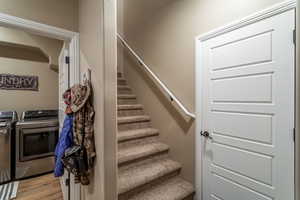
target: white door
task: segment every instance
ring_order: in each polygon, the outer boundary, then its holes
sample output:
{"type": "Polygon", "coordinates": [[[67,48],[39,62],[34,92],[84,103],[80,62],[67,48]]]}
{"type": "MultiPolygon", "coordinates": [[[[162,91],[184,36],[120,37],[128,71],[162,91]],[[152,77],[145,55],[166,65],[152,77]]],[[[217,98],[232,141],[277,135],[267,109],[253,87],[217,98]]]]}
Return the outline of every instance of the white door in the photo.
{"type": "MultiPolygon", "coordinates": [[[[59,56],[59,113],[60,131],[62,128],[65,116],[65,112],[66,106],[63,99],[62,95],[69,87],[69,65],[66,61],[66,57],[69,57],[68,50],[64,45],[59,56]]],[[[66,185],[66,180],[68,179],[68,175],[66,172],[62,178],[61,176],[61,183],[64,199],[65,200],[69,199],[68,198],[68,189],[66,185]]]]}
{"type": "Polygon", "coordinates": [[[203,162],[202,181],[203,200],[294,200],[294,143],[293,139],[294,119],[294,78],[295,72],[293,34],[295,26],[295,10],[290,10],[285,12],[221,35],[209,39],[201,43],[202,84],[196,86],[203,88],[201,102],[196,103],[202,105],[201,124],[204,135],[209,133],[209,137],[201,137],[203,162]]]}

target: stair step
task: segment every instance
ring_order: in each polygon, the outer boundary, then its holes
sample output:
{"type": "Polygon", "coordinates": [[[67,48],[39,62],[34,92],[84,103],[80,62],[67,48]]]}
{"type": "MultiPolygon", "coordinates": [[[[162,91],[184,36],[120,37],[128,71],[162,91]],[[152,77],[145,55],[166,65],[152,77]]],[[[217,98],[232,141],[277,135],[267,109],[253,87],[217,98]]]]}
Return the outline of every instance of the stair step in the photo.
{"type": "Polygon", "coordinates": [[[133,196],[128,199],[129,200],[183,200],[189,198],[187,197],[191,197],[191,200],[194,193],[194,189],[193,185],[188,182],[177,176],[175,177],[170,179],[152,187],[133,196]]]}
{"type": "Polygon", "coordinates": [[[118,90],[118,94],[131,94],[132,92],[131,88],[129,86],[125,85],[118,85],[117,90],[118,90]]]}
{"type": "Polygon", "coordinates": [[[118,100],[118,105],[122,105],[126,104],[124,105],[133,104],[137,104],[137,102],[136,95],[128,94],[118,94],[117,98],[118,100]]]}
{"type": "Polygon", "coordinates": [[[121,195],[132,190],[134,190],[147,184],[149,184],[154,181],[162,178],[165,176],[175,173],[179,173],[181,166],[178,162],[168,159],[161,159],[163,160],[159,160],[136,166],[129,168],[125,170],[119,170],[118,179],[118,194],[121,195]]]}
{"type": "Polygon", "coordinates": [[[140,104],[129,104],[127,105],[118,105],[118,109],[119,111],[122,110],[139,110],[143,109],[143,106],[140,104]]]}
{"type": "Polygon", "coordinates": [[[116,87],[119,89],[126,89],[130,90],[131,88],[127,85],[120,85],[116,87]]]}
{"type": "Polygon", "coordinates": [[[122,117],[118,117],[118,124],[126,124],[133,123],[144,122],[148,122],[150,121],[150,117],[146,115],[137,115],[139,116],[134,116],[122,117]]]}
{"type": "Polygon", "coordinates": [[[127,104],[122,105],[118,105],[118,117],[133,116],[139,115],[143,115],[145,114],[143,108],[143,106],[139,104],[127,104]]]}
{"type": "Polygon", "coordinates": [[[136,115],[134,116],[118,117],[118,131],[124,131],[136,129],[147,128],[151,127],[151,124],[150,117],[145,115],[136,115]]]}
{"type": "Polygon", "coordinates": [[[122,77],[122,73],[120,72],[118,72],[117,75],[117,77],[122,77]]]}
{"type": "Polygon", "coordinates": [[[152,128],[145,128],[143,129],[137,129],[133,130],[123,131],[118,132],[118,141],[121,142],[131,140],[147,137],[153,136],[157,136],[159,133],[160,132],[156,129],[152,128]]]}
{"type": "Polygon", "coordinates": [[[132,94],[118,94],[118,98],[121,99],[136,99],[136,95],[132,94]]]}
{"type": "Polygon", "coordinates": [[[118,94],[117,98],[118,96],[118,99],[136,99],[136,95],[130,94],[118,94]]]}
{"type": "Polygon", "coordinates": [[[143,144],[143,143],[135,145],[124,147],[120,149],[119,148],[118,157],[118,164],[120,164],[127,163],[132,161],[137,160],[144,158],[146,158],[150,156],[160,154],[168,151],[169,150],[169,146],[163,143],[157,142],[152,142],[154,143],[143,144]]]}
{"type": "Polygon", "coordinates": [[[123,78],[118,78],[117,81],[118,85],[126,85],[127,84],[127,80],[123,78]]]}

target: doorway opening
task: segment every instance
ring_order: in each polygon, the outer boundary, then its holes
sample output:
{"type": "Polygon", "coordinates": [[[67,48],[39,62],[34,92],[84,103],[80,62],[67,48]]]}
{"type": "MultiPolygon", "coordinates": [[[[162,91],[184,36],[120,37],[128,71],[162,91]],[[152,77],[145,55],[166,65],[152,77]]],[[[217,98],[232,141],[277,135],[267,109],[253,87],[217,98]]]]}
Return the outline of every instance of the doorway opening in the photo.
{"type": "MultiPolygon", "coordinates": [[[[0,115],[3,117],[0,136],[0,144],[2,139],[5,145],[1,145],[1,152],[6,155],[0,158],[6,158],[0,165],[1,174],[6,174],[0,180],[0,191],[11,191],[9,195],[1,192],[0,197],[8,198],[13,192],[18,200],[18,192],[15,188],[22,188],[22,185],[34,185],[38,183],[46,183],[50,185],[56,185],[54,193],[58,188],[62,193],[62,199],[80,200],[80,185],[75,185],[73,177],[68,187],[72,190],[70,198],[68,195],[68,188],[66,184],[66,175],[59,179],[54,179],[52,175],[44,175],[52,172],[54,165],[54,158],[53,153],[58,139],[59,129],[64,116],[64,109],[62,97],[62,93],[72,85],[80,82],[79,51],[79,35],[78,33],[20,18],[0,13],[0,48],[2,49],[0,57],[2,64],[0,68],[0,91],[6,99],[5,104],[0,105],[0,115]],[[18,183],[16,184],[6,184],[8,183],[18,183]]],[[[29,191],[25,191],[26,195],[43,195],[32,190],[33,194],[29,191]]],[[[51,188],[45,188],[47,194],[51,192],[51,188]]]]}

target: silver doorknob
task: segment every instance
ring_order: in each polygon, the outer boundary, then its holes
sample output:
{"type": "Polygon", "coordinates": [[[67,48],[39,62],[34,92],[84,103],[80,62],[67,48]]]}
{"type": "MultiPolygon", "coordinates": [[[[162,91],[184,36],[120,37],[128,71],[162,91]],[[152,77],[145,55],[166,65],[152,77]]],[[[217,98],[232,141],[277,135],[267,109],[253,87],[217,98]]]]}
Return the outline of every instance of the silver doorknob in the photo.
{"type": "Polygon", "coordinates": [[[211,134],[207,131],[202,131],[200,132],[201,136],[202,136],[206,138],[213,139],[210,135],[211,134]]]}

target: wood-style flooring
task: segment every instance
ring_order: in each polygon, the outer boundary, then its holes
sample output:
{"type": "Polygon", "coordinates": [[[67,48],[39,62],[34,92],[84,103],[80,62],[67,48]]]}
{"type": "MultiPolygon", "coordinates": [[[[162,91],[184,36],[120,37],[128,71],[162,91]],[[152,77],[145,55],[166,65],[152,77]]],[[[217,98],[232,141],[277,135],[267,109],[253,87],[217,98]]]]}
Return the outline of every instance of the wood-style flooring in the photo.
{"type": "Polygon", "coordinates": [[[60,184],[59,179],[55,178],[54,178],[53,174],[48,174],[50,175],[46,175],[30,179],[20,181],[16,200],[63,200],[63,198],[60,184]]]}

